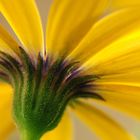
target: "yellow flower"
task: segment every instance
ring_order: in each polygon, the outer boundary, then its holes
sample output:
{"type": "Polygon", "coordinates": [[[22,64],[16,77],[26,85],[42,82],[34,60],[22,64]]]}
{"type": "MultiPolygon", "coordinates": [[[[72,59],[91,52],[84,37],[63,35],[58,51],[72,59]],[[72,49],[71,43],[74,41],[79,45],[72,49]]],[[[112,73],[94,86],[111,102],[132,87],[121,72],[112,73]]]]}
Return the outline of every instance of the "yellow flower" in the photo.
{"type": "Polygon", "coordinates": [[[14,122],[12,118],[11,111],[13,112],[13,117],[17,125],[17,128],[21,131],[22,139],[29,140],[38,140],[47,131],[52,130],[42,137],[43,140],[73,140],[73,128],[69,111],[73,112],[94,132],[103,140],[131,140],[136,139],[134,135],[123,128],[121,124],[107,113],[107,111],[96,106],[98,105],[113,109],[131,116],[139,120],[140,118],[140,111],[139,107],[140,103],[140,37],[140,0],[54,0],[49,13],[46,31],[46,43],[44,43],[44,38],[41,20],[36,4],[35,0],[0,0],[0,9],[1,13],[5,18],[15,33],[22,45],[19,45],[1,25],[0,28],[0,75],[1,79],[0,88],[0,139],[6,139],[11,132],[15,129],[14,122]]]}

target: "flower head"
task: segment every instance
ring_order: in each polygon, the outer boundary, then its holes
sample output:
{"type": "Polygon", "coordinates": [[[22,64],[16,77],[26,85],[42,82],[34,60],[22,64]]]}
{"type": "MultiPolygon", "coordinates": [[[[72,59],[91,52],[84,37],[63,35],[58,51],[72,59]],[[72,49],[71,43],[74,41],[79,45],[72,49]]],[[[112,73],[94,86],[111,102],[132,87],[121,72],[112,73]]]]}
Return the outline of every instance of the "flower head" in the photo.
{"type": "Polygon", "coordinates": [[[118,111],[134,117],[140,119],[139,105],[140,83],[139,79],[140,73],[140,67],[139,57],[140,43],[139,39],[140,35],[140,0],[134,0],[123,1],[117,0],[112,1],[108,0],[59,0],[54,0],[49,13],[46,31],[46,39],[44,38],[41,20],[36,4],[35,0],[12,0],[11,2],[4,0],[0,0],[0,11],[7,21],[15,33],[21,43],[17,43],[4,28],[0,25],[0,65],[1,91],[5,93],[0,95],[3,100],[1,105],[2,119],[6,116],[7,121],[3,123],[0,129],[0,135],[3,140],[14,128],[13,122],[10,116],[10,105],[12,101],[12,112],[15,123],[21,134],[21,138],[27,140],[38,140],[46,133],[42,139],[53,140],[73,140],[71,120],[69,112],[73,112],[94,132],[102,139],[113,140],[123,139],[124,140],[131,140],[135,137],[124,129],[120,123],[111,116],[102,108],[97,107],[99,106],[114,109],[118,111]],[[13,97],[11,102],[11,91],[13,97]],[[45,46],[44,40],[46,40],[46,47],[45,46]],[[7,112],[4,108],[8,108],[7,112]]]}

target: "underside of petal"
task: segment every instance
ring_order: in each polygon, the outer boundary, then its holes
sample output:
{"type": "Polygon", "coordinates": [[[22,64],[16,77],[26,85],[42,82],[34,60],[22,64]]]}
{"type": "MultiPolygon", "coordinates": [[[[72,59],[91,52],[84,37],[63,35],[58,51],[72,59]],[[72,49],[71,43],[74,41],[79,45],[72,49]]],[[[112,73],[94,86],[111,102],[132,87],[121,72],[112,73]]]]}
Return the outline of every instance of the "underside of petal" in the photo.
{"type": "MultiPolygon", "coordinates": [[[[85,62],[90,59],[89,58],[93,56],[100,51],[118,39],[133,31],[134,30],[138,29],[140,24],[140,9],[139,7],[135,8],[129,8],[117,11],[105,17],[96,23],[91,29],[88,33],[74,50],[69,56],[68,58],[74,58],[80,60],[81,62],[85,62]],[[120,20],[121,19],[123,20],[120,20]]],[[[93,63],[94,65],[93,61],[91,64],[93,63]]]]}
{"type": "Polygon", "coordinates": [[[19,47],[15,40],[11,37],[9,33],[0,25],[0,50],[10,54],[16,53],[14,54],[19,55],[19,47]]]}
{"type": "Polygon", "coordinates": [[[51,131],[46,133],[42,138],[41,140],[64,140],[62,139],[69,140],[73,140],[73,131],[72,120],[71,120],[69,115],[67,111],[62,118],[62,119],[59,125],[55,129],[51,131]]]}
{"type": "Polygon", "coordinates": [[[129,81],[127,82],[122,80],[121,82],[108,82],[98,81],[97,83],[96,90],[95,92],[102,96],[105,100],[107,104],[127,114],[140,120],[140,108],[139,110],[140,102],[140,84],[136,83],[130,83],[129,81]]]}
{"type": "Polygon", "coordinates": [[[1,139],[5,140],[15,128],[12,118],[11,112],[12,106],[12,90],[10,86],[4,83],[0,83],[0,100],[1,98],[0,105],[0,121],[1,119],[0,126],[0,139],[1,139]]]}
{"type": "Polygon", "coordinates": [[[55,55],[55,57],[58,55],[66,55],[73,50],[76,46],[82,39],[89,30],[95,21],[97,21],[103,14],[105,10],[108,5],[108,0],[75,0],[61,0],[61,3],[59,0],[55,0],[51,8],[51,10],[49,16],[47,27],[47,49],[48,53],[55,55]]]}
{"type": "Polygon", "coordinates": [[[140,1],[138,0],[111,0],[110,5],[110,7],[112,10],[117,9],[128,7],[130,7],[140,5],[140,1]]]}
{"type": "Polygon", "coordinates": [[[134,30],[126,35],[116,40],[106,47],[91,57],[83,66],[84,67],[90,71],[95,74],[105,75],[114,74],[120,74],[135,71],[139,71],[140,61],[139,62],[140,50],[140,28],[137,28],[137,30],[134,30]]]}
{"type": "Polygon", "coordinates": [[[117,123],[118,122],[112,119],[114,118],[109,117],[106,113],[91,105],[86,103],[80,102],[80,104],[76,104],[74,110],[76,114],[81,120],[82,121],[94,132],[99,136],[99,138],[106,140],[116,140],[120,139],[129,140],[133,140],[133,136],[126,131],[122,126],[117,123]]]}
{"type": "Polygon", "coordinates": [[[42,51],[43,43],[43,36],[42,27],[39,14],[34,0],[13,0],[9,2],[10,1],[5,0],[1,0],[0,3],[0,10],[3,15],[11,26],[20,40],[24,47],[29,50],[31,54],[35,54],[41,51],[42,51]]]}

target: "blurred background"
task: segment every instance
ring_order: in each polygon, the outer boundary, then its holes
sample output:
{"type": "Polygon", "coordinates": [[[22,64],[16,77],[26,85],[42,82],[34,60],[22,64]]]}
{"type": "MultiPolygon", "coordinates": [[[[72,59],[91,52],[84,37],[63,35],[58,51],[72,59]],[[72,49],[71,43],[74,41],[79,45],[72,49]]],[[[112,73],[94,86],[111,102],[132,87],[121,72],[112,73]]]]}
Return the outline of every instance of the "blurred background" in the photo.
{"type": "MultiPolygon", "coordinates": [[[[122,123],[123,127],[127,129],[130,133],[135,134],[137,136],[138,140],[140,140],[140,136],[139,132],[140,128],[140,123],[131,119],[132,118],[127,118],[123,116],[123,115],[109,109],[105,108],[103,109],[107,110],[110,115],[111,115],[120,122],[122,123]]],[[[71,113],[74,123],[74,128],[75,140],[100,140],[97,136],[90,131],[90,129],[81,122],[72,114],[71,113]]],[[[47,21],[47,17],[50,6],[52,2],[52,0],[36,0],[40,13],[42,19],[44,31],[45,31],[47,21]]],[[[1,14],[0,16],[0,21],[11,33],[15,39],[17,39],[11,28],[10,28],[8,24],[5,20],[1,14]]],[[[11,134],[11,136],[7,139],[10,140],[19,140],[19,135],[17,131],[16,131],[11,134]]],[[[99,108],[102,106],[98,106],[99,108]]]]}

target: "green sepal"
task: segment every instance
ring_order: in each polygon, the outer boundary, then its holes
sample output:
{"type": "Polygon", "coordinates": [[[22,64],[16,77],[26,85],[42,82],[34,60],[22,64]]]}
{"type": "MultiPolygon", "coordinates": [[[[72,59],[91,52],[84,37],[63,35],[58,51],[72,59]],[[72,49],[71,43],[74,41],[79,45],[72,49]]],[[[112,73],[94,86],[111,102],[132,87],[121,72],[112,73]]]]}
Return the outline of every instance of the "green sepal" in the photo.
{"type": "Polygon", "coordinates": [[[14,119],[20,131],[21,131],[22,139],[29,140],[39,140],[44,133],[53,129],[58,125],[66,108],[69,103],[76,102],[80,98],[94,98],[100,100],[105,100],[102,97],[93,91],[92,92],[92,87],[94,87],[94,81],[100,78],[94,75],[90,75],[82,74],[80,70],[77,62],[70,62],[66,60],[62,57],[57,59],[54,61],[50,60],[49,55],[45,60],[39,53],[37,61],[35,61],[28,55],[24,49],[20,47],[20,57],[18,61],[13,57],[2,52],[0,52],[0,76],[12,85],[14,90],[13,101],[13,113],[14,119]]]}

